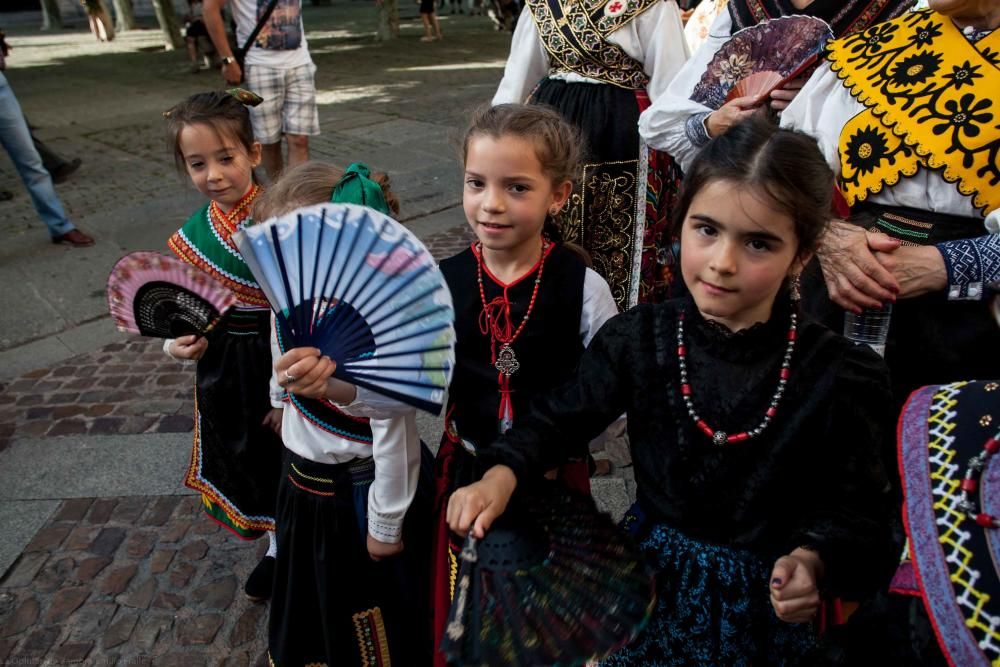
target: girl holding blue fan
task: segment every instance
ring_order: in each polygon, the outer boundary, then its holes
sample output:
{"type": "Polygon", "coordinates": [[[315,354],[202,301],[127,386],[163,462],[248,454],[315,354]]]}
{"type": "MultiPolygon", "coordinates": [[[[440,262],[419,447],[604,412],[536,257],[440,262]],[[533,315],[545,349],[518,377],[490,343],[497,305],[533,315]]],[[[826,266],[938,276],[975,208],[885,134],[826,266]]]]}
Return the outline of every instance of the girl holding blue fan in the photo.
{"type": "Polygon", "coordinates": [[[711,141],[691,164],[679,200],[680,266],[690,297],[635,308],[605,324],[587,349],[570,381],[534,402],[530,414],[479,456],[487,471],[481,481],[453,492],[447,518],[452,530],[481,536],[504,510],[514,490],[574,454],[573,443],[592,437],[625,410],[638,497],[623,524],[637,535],[657,571],[657,600],[650,623],[634,642],[606,659],[601,665],[808,665],[817,640],[812,623],[820,607],[821,593],[858,600],[886,584],[894,566],[889,487],[879,454],[892,437],[894,420],[887,368],[876,354],[800,316],[795,283],[828,224],[833,177],[813,139],[752,118],[711,141]]]}
{"type": "MultiPolygon", "coordinates": [[[[274,327],[272,349],[275,360],[273,382],[285,395],[273,405],[284,406],[281,434],[285,445],[278,496],[278,556],[269,627],[269,652],[272,665],[334,664],[359,666],[394,663],[418,666],[429,662],[430,646],[422,622],[427,616],[426,573],[428,569],[430,493],[418,494],[422,455],[414,408],[332,377],[337,364],[315,347],[293,347],[283,324],[274,327]]],[[[258,204],[257,217],[272,219],[311,204],[331,202],[362,204],[381,213],[398,216],[398,205],[384,174],[371,174],[367,166],[356,163],[344,170],[316,161],[289,168],[258,204]]],[[[429,486],[430,453],[425,454],[425,480],[429,486]]]]}
{"type": "MultiPolygon", "coordinates": [[[[463,147],[465,179],[462,201],[466,217],[478,240],[471,247],[440,264],[455,304],[456,367],[449,393],[445,430],[436,460],[435,541],[432,581],[435,641],[443,635],[451,601],[462,541],[453,539],[445,524],[445,510],[452,490],[479,479],[479,452],[526,415],[531,398],[567,380],[596,331],[618,312],[609,286],[570,245],[562,244],[554,218],[568,202],[579,161],[581,141],[577,132],[554,110],[540,105],[500,105],[477,110],[469,125],[463,147]]],[[[589,437],[572,440],[574,463],[559,469],[558,476],[568,485],[589,494],[587,465],[589,437]]],[[[443,666],[444,658],[437,652],[436,663],[443,666]]]]}
{"type": "Polygon", "coordinates": [[[243,539],[254,539],[268,532],[271,547],[246,582],[245,591],[253,600],[270,598],[274,559],[274,512],[282,447],[274,429],[280,428],[280,411],[273,411],[269,403],[270,357],[268,339],[270,310],[263,292],[234,246],[232,234],[252,223],[252,208],[262,189],[254,182],[253,169],[261,162],[261,145],[254,140],[246,104],[259,103],[260,98],[244,90],[229,91],[196,94],[165,113],[176,162],[200,192],[211,200],[168,240],[169,247],[185,262],[198,267],[234,292],[239,302],[207,337],[187,336],[165,341],[164,352],[176,359],[197,361],[194,445],[185,485],[201,493],[206,513],[243,539]]]}

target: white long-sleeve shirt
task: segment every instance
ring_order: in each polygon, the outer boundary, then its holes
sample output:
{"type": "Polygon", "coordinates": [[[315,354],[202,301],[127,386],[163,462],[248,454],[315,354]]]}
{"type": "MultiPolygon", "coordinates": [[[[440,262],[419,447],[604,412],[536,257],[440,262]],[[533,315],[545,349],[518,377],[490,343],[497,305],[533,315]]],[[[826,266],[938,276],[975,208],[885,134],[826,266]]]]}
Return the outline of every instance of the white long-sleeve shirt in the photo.
{"type": "MultiPolygon", "coordinates": [[[[338,409],[352,416],[369,418],[373,438],[371,445],[346,439],[324,430],[309,421],[295,407],[283,401],[284,391],[279,385],[276,373],[271,374],[271,402],[274,407],[283,408],[281,439],[289,450],[304,458],[321,463],[332,464],[345,463],[358,458],[373,457],[375,476],[368,495],[368,531],[377,541],[394,544],[401,539],[403,520],[416,492],[419,474],[421,452],[414,408],[359,387],[354,401],[347,405],[337,405],[338,409]]],[[[282,355],[272,326],[271,345],[273,360],[282,355]]]]}
{"type": "MultiPolygon", "coordinates": [[[[654,100],[666,90],[668,84],[688,58],[689,53],[679,9],[675,0],[664,0],[657,3],[608,36],[607,41],[619,47],[629,56],[641,64],[648,78],[647,93],[654,100]]],[[[549,74],[550,64],[548,54],[538,34],[530,9],[526,8],[517,23],[503,77],[492,102],[494,105],[508,103],[523,103],[537,83],[549,74]]],[[[552,73],[552,78],[573,82],[603,83],[574,73],[552,73]]]]}

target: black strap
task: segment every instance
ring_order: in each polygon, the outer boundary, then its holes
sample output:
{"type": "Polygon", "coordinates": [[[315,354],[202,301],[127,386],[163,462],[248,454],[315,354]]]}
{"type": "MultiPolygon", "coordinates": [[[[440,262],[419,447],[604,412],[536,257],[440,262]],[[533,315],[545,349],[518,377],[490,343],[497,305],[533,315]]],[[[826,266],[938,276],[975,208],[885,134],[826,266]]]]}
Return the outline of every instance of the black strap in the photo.
{"type": "Polygon", "coordinates": [[[242,47],[238,48],[237,53],[234,55],[242,70],[245,57],[250,48],[262,29],[269,19],[280,0],[270,0],[270,1],[257,23],[242,47]]]}

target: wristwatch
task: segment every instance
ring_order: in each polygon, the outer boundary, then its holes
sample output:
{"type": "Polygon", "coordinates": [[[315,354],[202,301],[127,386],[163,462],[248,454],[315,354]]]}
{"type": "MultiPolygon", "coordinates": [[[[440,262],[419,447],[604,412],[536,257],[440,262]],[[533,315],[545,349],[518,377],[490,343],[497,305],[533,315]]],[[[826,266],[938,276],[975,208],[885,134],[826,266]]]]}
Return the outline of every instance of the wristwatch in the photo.
{"type": "Polygon", "coordinates": [[[235,57],[231,56],[226,56],[221,59],[221,62],[223,66],[233,64],[237,62],[235,57]]]}

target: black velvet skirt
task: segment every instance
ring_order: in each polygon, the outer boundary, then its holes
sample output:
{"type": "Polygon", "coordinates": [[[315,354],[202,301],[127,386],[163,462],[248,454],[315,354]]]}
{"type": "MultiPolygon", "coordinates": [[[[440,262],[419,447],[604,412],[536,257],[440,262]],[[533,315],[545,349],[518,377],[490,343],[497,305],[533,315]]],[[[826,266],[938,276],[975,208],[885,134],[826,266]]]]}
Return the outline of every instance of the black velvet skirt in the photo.
{"type": "Polygon", "coordinates": [[[204,356],[197,364],[196,382],[195,429],[191,460],[184,484],[201,493],[206,513],[242,538],[253,539],[274,528],[274,514],[283,448],[280,438],[262,422],[270,410],[269,383],[271,375],[270,310],[234,310],[209,335],[209,344],[204,356]]]}

